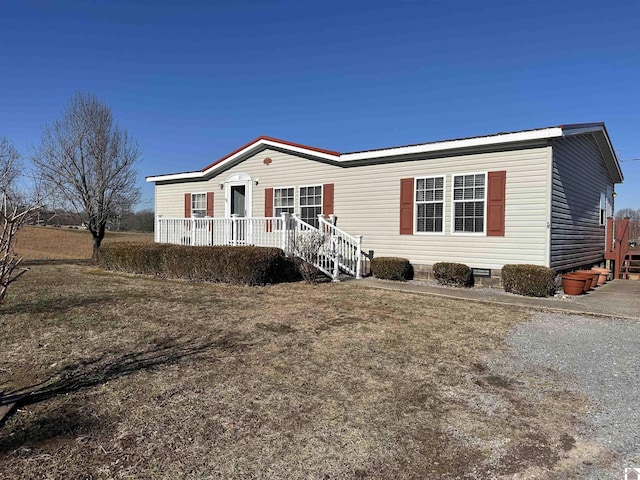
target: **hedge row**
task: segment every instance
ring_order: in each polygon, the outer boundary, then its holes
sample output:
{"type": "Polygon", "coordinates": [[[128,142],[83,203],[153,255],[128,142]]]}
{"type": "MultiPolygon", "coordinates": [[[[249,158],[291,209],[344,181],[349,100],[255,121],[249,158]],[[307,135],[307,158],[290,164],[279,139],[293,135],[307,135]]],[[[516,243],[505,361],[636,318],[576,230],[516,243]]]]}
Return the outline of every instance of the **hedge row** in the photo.
{"type": "Polygon", "coordinates": [[[440,284],[461,287],[469,287],[473,286],[473,279],[472,270],[469,266],[460,263],[446,262],[440,262],[433,265],[432,270],[434,277],[440,284]]]}
{"type": "Polygon", "coordinates": [[[131,273],[153,275],[165,278],[178,278],[195,281],[205,281],[247,285],[261,285],[296,279],[297,269],[285,256],[283,251],[277,248],[245,246],[240,247],[224,246],[196,247],[151,243],[113,242],[102,246],[100,250],[100,265],[106,269],[131,273]]]}
{"type": "Polygon", "coordinates": [[[556,287],[555,278],[555,273],[552,269],[542,266],[523,264],[511,264],[505,265],[502,269],[502,281],[505,291],[527,296],[539,297],[554,296],[556,287]]]}
{"type": "Polygon", "coordinates": [[[390,280],[397,280],[404,281],[413,279],[414,270],[408,259],[396,257],[376,257],[371,260],[370,266],[372,275],[378,278],[390,280]]]}

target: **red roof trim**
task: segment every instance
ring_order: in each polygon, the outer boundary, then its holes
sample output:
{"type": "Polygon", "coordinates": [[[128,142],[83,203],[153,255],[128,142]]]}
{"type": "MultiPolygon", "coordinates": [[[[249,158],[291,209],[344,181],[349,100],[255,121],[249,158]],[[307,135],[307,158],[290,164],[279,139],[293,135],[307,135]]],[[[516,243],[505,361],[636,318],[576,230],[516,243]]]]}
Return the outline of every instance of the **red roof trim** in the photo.
{"type": "Polygon", "coordinates": [[[317,152],[332,155],[338,157],[340,156],[340,152],[323,149],[286,141],[268,136],[259,136],[259,137],[217,160],[200,171],[205,172],[214,166],[240,152],[262,141],[269,141],[283,144],[284,145],[300,148],[317,152]]]}

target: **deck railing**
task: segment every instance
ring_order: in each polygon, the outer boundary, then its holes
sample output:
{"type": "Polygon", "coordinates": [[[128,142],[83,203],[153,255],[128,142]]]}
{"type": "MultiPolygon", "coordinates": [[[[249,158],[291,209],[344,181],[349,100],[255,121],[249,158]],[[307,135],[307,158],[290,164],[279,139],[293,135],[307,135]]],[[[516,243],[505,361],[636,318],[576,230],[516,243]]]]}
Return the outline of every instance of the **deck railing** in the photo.
{"type": "Polygon", "coordinates": [[[239,245],[251,245],[281,248],[286,254],[297,256],[310,263],[334,280],[338,281],[340,270],[358,278],[362,277],[362,265],[365,258],[361,249],[362,236],[352,236],[336,227],[334,215],[328,220],[321,214],[318,218],[319,229],[294,216],[284,213],[279,217],[241,217],[233,215],[229,218],[165,218],[161,216],[156,217],[155,238],[156,243],[168,243],[188,246],[239,245]]]}
{"type": "Polygon", "coordinates": [[[613,272],[614,278],[621,278],[623,266],[630,250],[636,250],[640,240],[640,222],[627,219],[614,220],[608,217],[607,224],[607,232],[605,258],[614,261],[614,270],[613,272]]]}

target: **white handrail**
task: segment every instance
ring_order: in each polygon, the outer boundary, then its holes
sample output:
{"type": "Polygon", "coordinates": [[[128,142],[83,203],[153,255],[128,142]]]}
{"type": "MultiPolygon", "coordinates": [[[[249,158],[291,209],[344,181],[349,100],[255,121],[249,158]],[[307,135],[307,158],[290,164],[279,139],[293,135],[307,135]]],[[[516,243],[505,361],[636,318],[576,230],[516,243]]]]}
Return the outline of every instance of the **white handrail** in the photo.
{"type": "Polygon", "coordinates": [[[362,264],[363,260],[362,245],[362,235],[353,236],[338,228],[335,224],[335,216],[330,214],[330,222],[321,213],[318,217],[320,229],[324,232],[330,235],[333,243],[338,266],[347,272],[355,276],[356,280],[362,278],[362,264]]]}
{"type": "Polygon", "coordinates": [[[336,281],[339,278],[334,274],[333,269],[334,260],[331,252],[330,239],[328,235],[324,234],[317,228],[305,222],[295,215],[291,215],[290,229],[288,231],[289,236],[288,243],[288,253],[296,256],[309,263],[336,281]]]}

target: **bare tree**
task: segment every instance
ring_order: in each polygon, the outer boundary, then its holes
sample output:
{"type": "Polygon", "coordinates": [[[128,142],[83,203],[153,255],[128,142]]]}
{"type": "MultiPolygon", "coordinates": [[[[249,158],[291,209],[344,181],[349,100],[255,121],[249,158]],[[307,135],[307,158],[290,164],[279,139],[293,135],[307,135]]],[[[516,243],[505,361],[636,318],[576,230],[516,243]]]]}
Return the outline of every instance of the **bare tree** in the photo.
{"type": "Polygon", "coordinates": [[[20,159],[20,155],[13,145],[5,136],[0,139],[0,192],[2,192],[9,196],[16,196],[16,186],[15,184],[20,172],[21,166],[19,161],[20,159]]]}
{"type": "Polygon", "coordinates": [[[21,170],[20,156],[10,141],[1,137],[0,142],[0,304],[5,302],[9,286],[24,274],[28,270],[19,268],[23,258],[14,252],[16,236],[21,227],[27,223],[36,213],[40,207],[39,202],[35,201],[24,204],[24,199],[18,195],[16,181],[20,174],[21,170]]]}
{"type": "Polygon", "coordinates": [[[618,220],[622,219],[627,218],[633,221],[640,221],[640,209],[636,210],[631,208],[623,208],[615,212],[614,218],[618,220]]]}
{"type": "Polygon", "coordinates": [[[136,185],[136,166],[141,154],[138,142],[115,124],[111,109],[91,94],[77,93],[71,100],[61,118],[43,130],[41,144],[32,158],[43,185],[61,207],[76,210],[82,217],[93,237],[93,259],[97,259],[101,243],[104,237],[107,223],[132,207],[139,200],[140,192],[136,185]]]}

